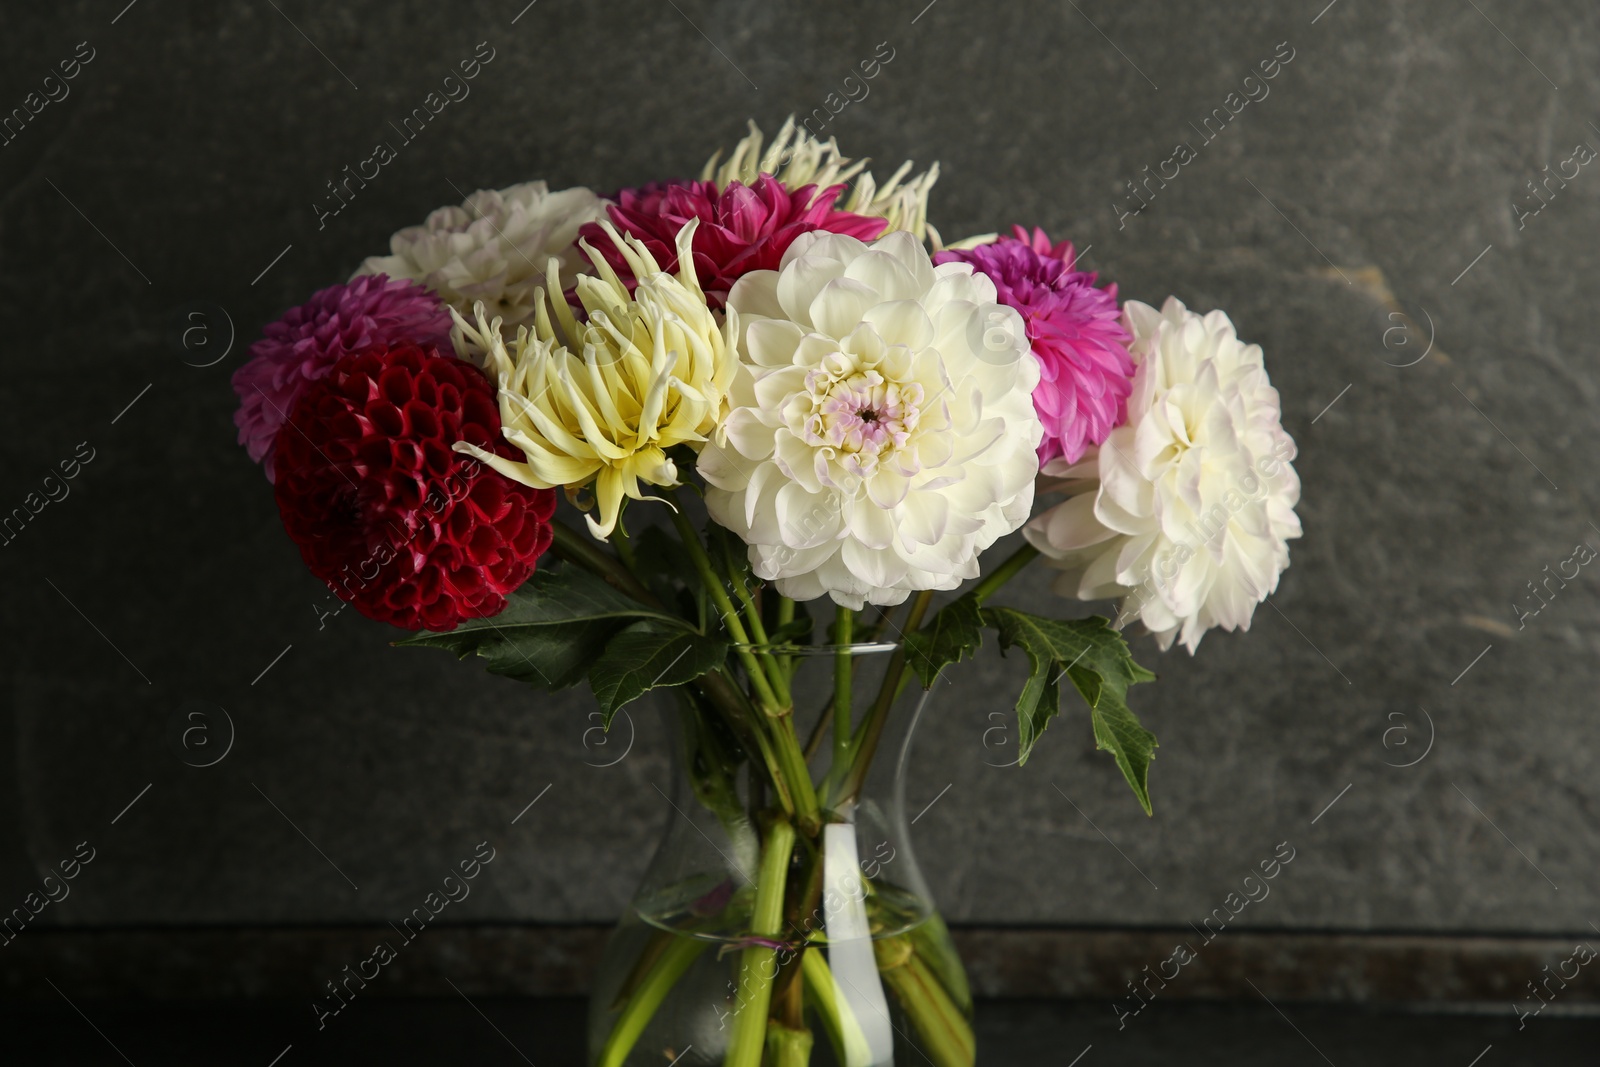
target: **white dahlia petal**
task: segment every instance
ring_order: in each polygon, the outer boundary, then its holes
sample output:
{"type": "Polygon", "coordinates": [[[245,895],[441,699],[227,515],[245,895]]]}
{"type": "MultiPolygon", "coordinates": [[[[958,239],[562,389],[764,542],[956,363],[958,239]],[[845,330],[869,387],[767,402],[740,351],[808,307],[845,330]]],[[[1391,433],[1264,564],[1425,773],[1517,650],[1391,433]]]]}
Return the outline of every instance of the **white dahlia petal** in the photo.
{"type": "Polygon", "coordinates": [[[728,307],[741,325],[738,351],[751,388],[733,390],[726,427],[700,453],[710,515],[747,542],[754,572],[791,598],[808,599],[826,594],[845,607],[899,604],[913,591],[954,588],[977,573],[977,554],[1027,521],[1038,471],[1036,447],[1044,431],[1030,399],[1040,371],[1019,321],[1006,335],[1017,343],[997,350],[983,332],[1000,316],[1017,314],[996,304],[993,283],[964,269],[936,268],[913,236],[900,231],[869,245],[846,236],[813,232],[795,239],[778,270],[747,274],[731,292],[728,307]],[[730,474],[735,465],[762,473],[730,474]]]}
{"type": "Polygon", "coordinates": [[[1255,606],[1272,593],[1289,561],[1288,540],[1301,536],[1301,523],[1294,511],[1301,485],[1290,463],[1297,449],[1282,427],[1278,393],[1269,383],[1260,346],[1241,343],[1227,314],[1217,310],[1200,317],[1171,297],[1160,310],[1131,300],[1124,307],[1124,324],[1135,338],[1129,348],[1137,367],[1126,422],[1076,465],[1047,464],[1045,490],[1067,492],[1070,498],[1029,522],[1024,535],[1064,574],[1056,589],[1083,599],[1122,598],[1118,622],[1139,618],[1165,650],[1177,639],[1193,654],[1207,628],[1248,629],[1255,606]]]}
{"type": "Polygon", "coordinates": [[[490,318],[499,318],[507,341],[533,316],[539,304],[537,290],[544,284],[549,258],[557,258],[563,277],[589,270],[589,265],[576,245],[580,226],[605,217],[605,201],[581,186],[551,193],[543,181],[472,193],[461,206],[448,206],[432,212],[423,225],[404,228],[391,237],[391,255],[368,257],[354,275],[379,274],[414,280],[428,287],[457,312],[470,317],[476,302],[483,302],[490,318]]]}

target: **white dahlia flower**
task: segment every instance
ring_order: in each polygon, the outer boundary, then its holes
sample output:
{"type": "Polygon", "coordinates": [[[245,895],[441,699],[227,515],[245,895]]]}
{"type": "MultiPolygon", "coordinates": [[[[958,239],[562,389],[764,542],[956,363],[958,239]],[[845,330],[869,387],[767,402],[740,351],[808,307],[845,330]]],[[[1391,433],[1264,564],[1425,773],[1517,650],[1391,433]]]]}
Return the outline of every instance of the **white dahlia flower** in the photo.
{"type": "Polygon", "coordinates": [[[1118,623],[1138,617],[1166,650],[1179,638],[1192,655],[1207,628],[1248,629],[1255,606],[1275,590],[1280,573],[1290,564],[1287,540],[1302,535],[1295,509],[1301,484],[1291,464],[1297,445],[1281,426],[1279,395],[1269,382],[1259,345],[1241,343],[1227,314],[1218,310],[1201,317],[1171,297],[1160,311],[1134,300],[1124,304],[1124,323],[1135,338],[1128,348],[1136,365],[1127,423],[1113,430],[1103,445],[1072,466],[1059,459],[1045,465],[1044,475],[1061,479],[1040,491],[1064,490],[1073,496],[1029,522],[1024,535],[1064,573],[1055,586],[1060,593],[1089,600],[1123,597],[1118,623]]]}
{"type": "Polygon", "coordinates": [[[679,274],[664,273],[641,241],[621,237],[609,221],[601,224],[638,282],[632,294],[599,252],[582,243],[598,274],[578,277],[575,291],[587,318],[580,324],[563,296],[553,261],[547,289],[537,289],[533,322],[506,343],[499,321],[490,319],[480,303],[473,325],[456,312],[452,339],[458,352],[483,353],[490,374],[496,377],[503,437],[525,455],[520,463],[461,442],[453,447],[534,488],[565,488],[570,499],[592,482],[600,519],[586,518],[592,535],[609,539],[626,498],[645,499],[640,483],[671,488],[679,483],[678,469],[666,451],[679,445],[701,446],[724,418],[736,360],[733,337],[740,319],[731,309],[722,323],[708,308],[689,251],[698,220],[691,220],[677,236],[679,274]]]}
{"type": "Polygon", "coordinates": [[[824,142],[797,126],[791,114],[763,154],[763,133],[752,120],[749,124],[750,133],[738,143],[726,161],[722,161],[720,149],[703,168],[700,180],[712,182],[720,191],[732,180],[751,186],[761,173],[769,174],[791,191],[813,183],[821,189],[844,182],[851,185],[848,195],[837,201],[834,208],[860,215],[883,218],[889,223],[886,232],[904,228],[921,240],[931,237],[937,246],[938,234],[927,222],[928,196],[939,175],[938,163],[907,180],[913,164],[905,161],[881,187],[865,168],[868,160],[853,161],[842,155],[834,137],[824,142]]]}
{"type": "Polygon", "coordinates": [[[544,282],[547,260],[554,255],[568,274],[589,269],[575,245],[581,225],[605,217],[605,202],[587,188],[577,187],[553,193],[540,181],[515,185],[499,191],[481,190],[471,194],[461,206],[445,206],[431,213],[423,225],[401,229],[391,238],[391,255],[366,258],[354,276],[382,273],[391,277],[419,281],[459,313],[471,315],[474,304],[481,301],[491,316],[500,318],[508,334],[532,317],[538,302],[536,294],[544,282]]]}
{"type": "Polygon", "coordinates": [[[935,265],[911,233],[898,230],[872,243],[814,230],[795,239],[777,271],[753,271],[734,284],[728,305],[742,325],[729,417],[698,458],[711,516],[747,542],[753,571],[787,596],[805,601],[826,594],[843,607],[899,604],[914,590],[951,589],[979,573],[978,553],[1025,521],[1031,507],[1042,428],[1030,398],[1040,374],[1018,313],[996,302],[995,285],[964,262],[935,265]]]}

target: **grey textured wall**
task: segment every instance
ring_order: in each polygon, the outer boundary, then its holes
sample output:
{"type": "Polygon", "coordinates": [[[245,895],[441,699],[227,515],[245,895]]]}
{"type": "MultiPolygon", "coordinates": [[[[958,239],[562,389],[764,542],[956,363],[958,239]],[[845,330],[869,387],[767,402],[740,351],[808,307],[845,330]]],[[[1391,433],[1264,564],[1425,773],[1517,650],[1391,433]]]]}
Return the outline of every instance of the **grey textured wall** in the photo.
{"type": "MultiPolygon", "coordinates": [[[[1074,240],[1126,296],[1225,308],[1265,351],[1301,454],[1305,533],[1279,591],[1249,634],[1208,636],[1196,659],[1137,646],[1163,678],[1135,695],[1162,744],[1152,773],[1156,818],[1145,819],[1079,715],[1058,720],[1026,769],[1014,769],[1000,733],[1021,668],[988,652],[944,694],[919,741],[917,798],[951,788],[918,824],[920,851],[948,914],[962,921],[1156,924],[1198,920],[1285,840],[1297,858],[1240,924],[1332,928],[1584,931],[1600,917],[1590,880],[1600,839],[1594,769],[1600,626],[1589,569],[1520,629],[1512,603],[1595,529],[1599,171],[1587,165],[1534,216],[1527,183],[1600,140],[1600,13],[1591,3],[1349,1],[1202,5],[1142,2],[789,4],[520,2],[275,4],[100,0],[6,13],[0,51],[0,109],[10,110],[85,39],[95,58],[0,154],[1,510],[10,510],[86,440],[95,459],[0,555],[4,625],[0,779],[0,911],[87,840],[98,856],[42,921],[87,925],[380,920],[410,909],[486,837],[501,856],[455,919],[607,920],[621,908],[665,817],[661,738],[645,716],[628,757],[585,745],[585,698],[534,694],[437,653],[386,647],[394,633],[347,612],[318,627],[322,593],[279,528],[268,486],[233,441],[231,374],[260,325],[384,247],[390,231],[467,192],[533,178],[605,189],[692,170],[744,127],[815,107],[884,41],[895,58],[829,129],[849,153],[943,164],[933,215],[947,236],[1035,222],[1074,240]],[[311,204],[483,40],[497,51],[466,100],[452,106],[321,231],[311,204]],[[212,767],[185,766],[172,723],[203,705],[225,706],[235,727],[231,752],[212,767]],[[1209,144],[1193,129],[1285,41],[1294,58],[1209,144]],[[1183,141],[1198,155],[1135,216],[1125,185],[1183,141]]],[[[1047,593],[1010,594],[1035,610],[1052,610],[1047,593]]]]}

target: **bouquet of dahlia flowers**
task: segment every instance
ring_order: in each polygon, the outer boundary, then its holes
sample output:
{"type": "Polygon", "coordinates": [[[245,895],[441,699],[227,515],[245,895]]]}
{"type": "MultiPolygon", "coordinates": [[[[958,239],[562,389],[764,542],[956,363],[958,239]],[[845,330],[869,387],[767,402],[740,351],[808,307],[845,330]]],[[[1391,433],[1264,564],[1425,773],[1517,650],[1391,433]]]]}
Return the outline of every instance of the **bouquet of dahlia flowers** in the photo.
{"type": "MultiPolygon", "coordinates": [[[[828,939],[782,918],[814,900],[829,827],[849,822],[897,695],[931,685],[994,629],[1002,651],[1020,646],[1028,665],[1016,704],[1020,763],[1071,690],[1083,698],[1098,746],[1110,753],[1148,812],[1147,772],[1156,742],[1125,703],[1128,686],[1154,677],[1132,660],[1119,628],[1137,617],[1165,650],[1178,639],[1192,654],[1208,628],[1244,629],[1288,563],[1287,540],[1300,535],[1294,453],[1258,346],[1240,341],[1226,313],[1127,301],[1077,266],[1073,245],[1024,228],[945,244],[926,216],[937,167],[908,179],[909,163],[884,182],[789,122],[765,151],[759,129],[693,179],[656,182],[606,196],[530,183],[476,194],[394,234],[389,251],[269,325],[234,378],[241,441],[271,480],[284,525],[313,574],[367,617],[420,633],[400,642],[482,656],[491,670],[548,690],[588,682],[606,720],[650,689],[672,689],[689,719],[695,797],[748,843],[746,886],[694,898],[694,915],[738,913],[743,959],[722,1051],[728,1065],[809,1063],[812,1021],[822,1026],[839,1063],[881,1063],[818,949],[828,939]],[[1035,559],[1058,572],[1054,588],[1074,599],[1120,601],[1115,618],[1046,619],[987,601],[1035,559]],[[854,648],[891,647],[874,695],[852,698],[854,648]],[[821,711],[796,707],[798,677],[809,662],[832,668],[821,711]],[[1019,530],[1023,543],[999,562],[983,553],[1019,530]],[[583,523],[559,519],[557,489],[583,523]]],[[[970,1001],[935,940],[877,947],[879,966],[923,979],[886,981],[925,1051],[939,1064],[972,1063],[970,1001]]],[[[685,968],[673,947],[652,943],[619,987],[595,1060],[622,1065],[685,968]]],[[[877,882],[863,874],[867,927],[876,933],[877,882]]]]}

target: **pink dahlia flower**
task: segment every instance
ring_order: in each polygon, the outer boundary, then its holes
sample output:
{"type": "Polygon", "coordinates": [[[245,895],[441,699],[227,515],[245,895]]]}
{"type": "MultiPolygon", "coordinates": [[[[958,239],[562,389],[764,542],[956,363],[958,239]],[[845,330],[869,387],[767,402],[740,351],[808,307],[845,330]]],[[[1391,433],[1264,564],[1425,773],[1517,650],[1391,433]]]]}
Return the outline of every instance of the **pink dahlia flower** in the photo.
{"type": "Polygon", "coordinates": [[[1120,318],[1116,286],[1096,287],[1097,275],[1071,269],[1076,253],[1069,241],[1053,246],[1042,230],[1016,226],[1014,235],[976,248],[937,253],[933,262],[967,262],[994,282],[1000,302],[1017,310],[1025,321],[1028,340],[1041,366],[1041,377],[1032,399],[1045,430],[1038,452],[1041,465],[1058,456],[1075,463],[1088,448],[1099,445],[1125,418],[1126,401],[1131,391],[1134,366],[1126,346],[1131,339],[1120,318]]]}
{"type": "MultiPolygon", "coordinates": [[[[712,309],[722,309],[735,280],[754,270],[776,270],[790,245],[801,233],[820,229],[869,241],[879,236],[887,225],[886,220],[834,209],[834,203],[846,188],[843,184],[820,189],[811,184],[792,191],[771,176],[762,173],[751,186],[731,180],[721,191],[710,181],[662,181],[615,194],[608,212],[617,229],[642,241],[665,272],[678,270],[675,236],[690,219],[700,219],[692,244],[697,278],[712,309]]],[[[579,233],[603,254],[632,291],[635,283],[627,263],[598,223],[589,223],[579,233]]]]}
{"type": "Polygon", "coordinates": [[[231,381],[241,403],[233,418],[240,431],[239,444],[246,446],[251,459],[262,463],[268,479],[275,482],[274,441],[307,384],[325,376],[343,355],[408,343],[420,346],[439,346],[449,351],[449,332],[453,323],[445,306],[434,294],[413,283],[375,273],[318,291],[308,302],[285,313],[281,319],[265,327],[262,338],[250,346],[251,359],[236,371],[231,381]]]}

